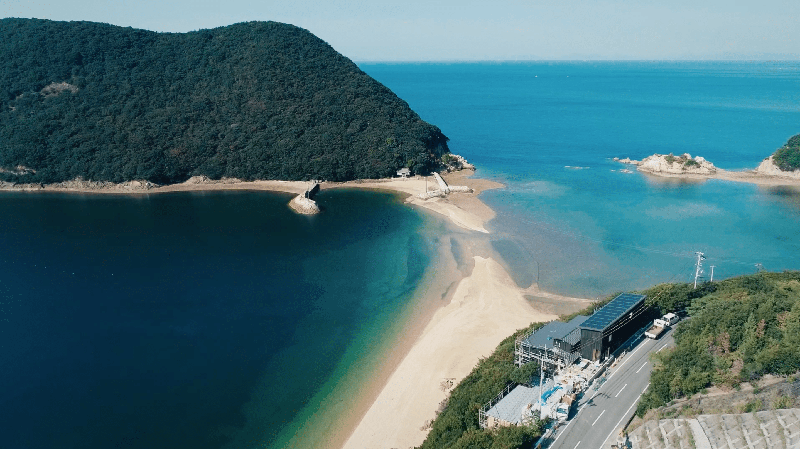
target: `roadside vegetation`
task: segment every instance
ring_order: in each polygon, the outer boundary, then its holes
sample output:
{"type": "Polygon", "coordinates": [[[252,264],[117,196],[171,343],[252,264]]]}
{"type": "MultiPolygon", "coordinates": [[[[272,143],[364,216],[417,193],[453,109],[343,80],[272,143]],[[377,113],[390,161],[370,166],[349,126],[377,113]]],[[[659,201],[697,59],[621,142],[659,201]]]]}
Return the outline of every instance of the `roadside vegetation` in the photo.
{"type": "MultiPolygon", "coordinates": [[[[790,375],[800,370],[800,271],[779,273],[764,272],[701,285],[695,290],[692,284],[661,284],[641,292],[647,295],[647,315],[658,317],[668,312],[676,312],[692,318],[680,323],[675,332],[676,349],[654,354],[656,366],[651,375],[651,385],[638,404],[637,413],[641,418],[648,410],[666,405],[674,399],[692,395],[712,386],[728,389],[738,388],[741,382],[755,380],[767,374],[790,375]]],[[[530,448],[543,433],[542,421],[534,425],[481,430],[478,423],[478,410],[508,385],[529,383],[539,370],[533,362],[517,369],[514,364],[514,343],[517,338],[545,324],[535,323],[505,339],[489,357],[481,360],[469,375],[456,386],[431,425],[430,433],[419,449],[469,448],[504,449],[530,448]]],[[[578,313],[560,317],[565,322],[579,314],[589,314],[612,299],[616,293],[578,313]]]]}
{"type": "MultiPolygon", "coordinates": [[[[433,422],[429,434],[420,449],[468,448],[485,449],[522,449],[531,447],[542,436],[544,420],[530,426],[502,427],[495,429],[481,429],[478,420],[478,410],[494,398],[509,384],[529,384],[533,377],[538,376],[539,366],[535,363],[530,363],[518,368],[514,364],[514,343],[517,338],[543,326],[546,323],[533,323],[527,328],[519,330],[502,342],[489,357],[481,360],[468,376],[461,381],[452,391],[444,407],[433,422]]],[[[582,311],[560,318],[567,321],[577,315],[586,314],[611,300],[613,295],[582,311]]]]}
{"type": "Polygon", "coordinates": [[[791,171],[800,169],[800,133],[790,138],[785,145],[776,151],[773,155],[773,161],[782,171],[791,171]]]}
{"type": "Polygon", "coordinates": [[[637,405],[637,414],[641,417],[649,410],[666,405],[674,399],[691,396],[713,385],[725,389],[738,388],[741,383],[757,380],[767,374],[787,376],[800,370],[800,271],[779,273],[761,273],[738,277],[706,285],[693,294],[690,285],[664,285],[651,288],[647,293],[654,296],[659,291],[663,293],[659,302],[664,309],[686,307],[686,311],[691,318],[679,324],[675,332],[676,347],[654,355],[655,367],[652,373],[650,386],[637,405]]]}
{"type": "Polygon", "coordinates": [[[7,18],[0,21],[0,181],[48,183],[70,180],[80,176],[87,180],[119,182],[142,179],[161,184],[181,182],[196,174],[219,178],[300,180],[317,179],[336,181],[394,176],[398,169],[408,167],[414,173],[427,173],[442,166],[441,156],[448,152],[446,136],[436,127],[423,121],[404,101],[313,34],[295,26],[273,22],[252,22],[186,33],[160,33],[89,22],[57,22],[45,20],[7,18]]]}

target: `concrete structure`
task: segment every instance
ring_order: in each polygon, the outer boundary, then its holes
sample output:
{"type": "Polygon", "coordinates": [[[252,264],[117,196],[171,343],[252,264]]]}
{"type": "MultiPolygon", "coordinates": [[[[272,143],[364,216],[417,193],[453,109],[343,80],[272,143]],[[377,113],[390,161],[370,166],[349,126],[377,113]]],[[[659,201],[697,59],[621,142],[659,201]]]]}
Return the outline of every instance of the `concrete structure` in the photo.
{"type": "Polygon", "coordinates": [[[581,324],[581,357],[588,360],[596,361],[605,359],[637,330],[645,325],[647,316],[644,312],[646,295],[638,295],[625,293],[619,295],[581,324]]]}
{"type": "Polygon", "coordinates": [[[581,334],[579,326],[590,317],[578,315],[567,323],[559,321],[552,321],[541,328],[516,340],[515,345],[515,363],[517,367],[535,360],[547,369],[552,371],[560,367],[564,367],[573,363],[579,355],[581,334]]]}
{"type": "Polygon", "coordinates": [[[397,175],[403,178],[408,178],[406,177],[410,176],[411,172],[409,168],[403,168],[397,171],[397,175]]]}
{"type": "Polygon", "coordinates": [[[630,433],[629,438],[632,448],[641,449],[690,448],[705,449],[746,449],[800,448],[800,409],[780,409],[753,413],[718,415],[700,415],[695,418],[666,419],[657,421],[648,421],[630,433]]]}
{"type": "Polygon", "coordinates": [[[492,428],[524,424],[528,424],[538,417],[539,413],[544,409],[546,414],[550,409],[554,409],[563,394],[554,394],[554,392],[564,390],[563,386],[557,385],[551,380],[547,380],[542,386],[510,385],[483,407],[479,411],[479,425],[483,428],[492,428]]]}

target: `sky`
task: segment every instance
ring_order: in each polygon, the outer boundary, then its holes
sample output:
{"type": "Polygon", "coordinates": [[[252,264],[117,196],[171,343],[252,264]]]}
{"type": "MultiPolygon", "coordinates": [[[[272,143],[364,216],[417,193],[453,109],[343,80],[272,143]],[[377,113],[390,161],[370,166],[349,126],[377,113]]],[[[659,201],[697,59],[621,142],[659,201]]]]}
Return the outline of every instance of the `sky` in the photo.
{"type": "Polygon", "coordinates": [[[262,0],[0,0],[0,17],[19,17],[58,20],[86,20],[163,32],[184,32],[256,20],[272,20],[297,25],[310,31],[330,44],[335,50],[356,61],[465,61],[500,60],[579,60],[766,59],[800,59],[800,0],[440,0],[351,0],[262,0]]]}

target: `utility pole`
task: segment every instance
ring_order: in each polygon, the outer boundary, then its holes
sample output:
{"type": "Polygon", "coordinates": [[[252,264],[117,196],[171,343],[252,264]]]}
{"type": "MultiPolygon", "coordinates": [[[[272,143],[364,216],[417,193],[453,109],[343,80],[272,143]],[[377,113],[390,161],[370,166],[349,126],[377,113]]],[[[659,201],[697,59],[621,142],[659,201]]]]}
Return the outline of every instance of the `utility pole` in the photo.
{"type": "Polygon", "coordinates": [[[696,269],[694,281],[694,289],[696,289],[698,280],[702,274],[703,273],[702,266],[702,262],[705,258],[704,253],[700,252],[696,252],[697,259],[696,264],[696,269]]]}
{"type": "Polygon", "coordinates": [[[710,281],[711,282],[713,282],[714,269],[715,267],[716,266],[712,265],[709,267],[711,268],[710,281]]]}

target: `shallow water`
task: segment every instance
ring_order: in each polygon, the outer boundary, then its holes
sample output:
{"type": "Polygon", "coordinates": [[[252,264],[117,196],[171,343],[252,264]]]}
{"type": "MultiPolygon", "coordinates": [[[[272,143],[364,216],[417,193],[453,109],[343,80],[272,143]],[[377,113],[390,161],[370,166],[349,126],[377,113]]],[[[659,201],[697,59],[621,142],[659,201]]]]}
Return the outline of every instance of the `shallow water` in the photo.
{"type": "Polygon", "coordinates": [[[758,264],[775,271],[800,268],[800,191],[795,188],[767,188],[716,180],[701,182],[654,178],[620,171],[626,167],[611,160],[614,156],[640,159],[654,153],[701,155],[724,169],[753,168],[800,129],[800,62],[538,62],[532,63],[376,64],[360,64],[360,68],[399,94],[426,120],[439,126],[450,139],[450,149],[478,165],[477,175],[504,182],[508,188],[485,192],[482,197],[499,215],[491,224],[497,247],[515,273],[515,280],[526,286],[538,276],[543,290],[593,297],[667,281],[689,281],[694,273],[694,251],[706,253],[705,276],[710,277],[710,265],[715,265],[715,279],[753,272],[758,264]]]}

